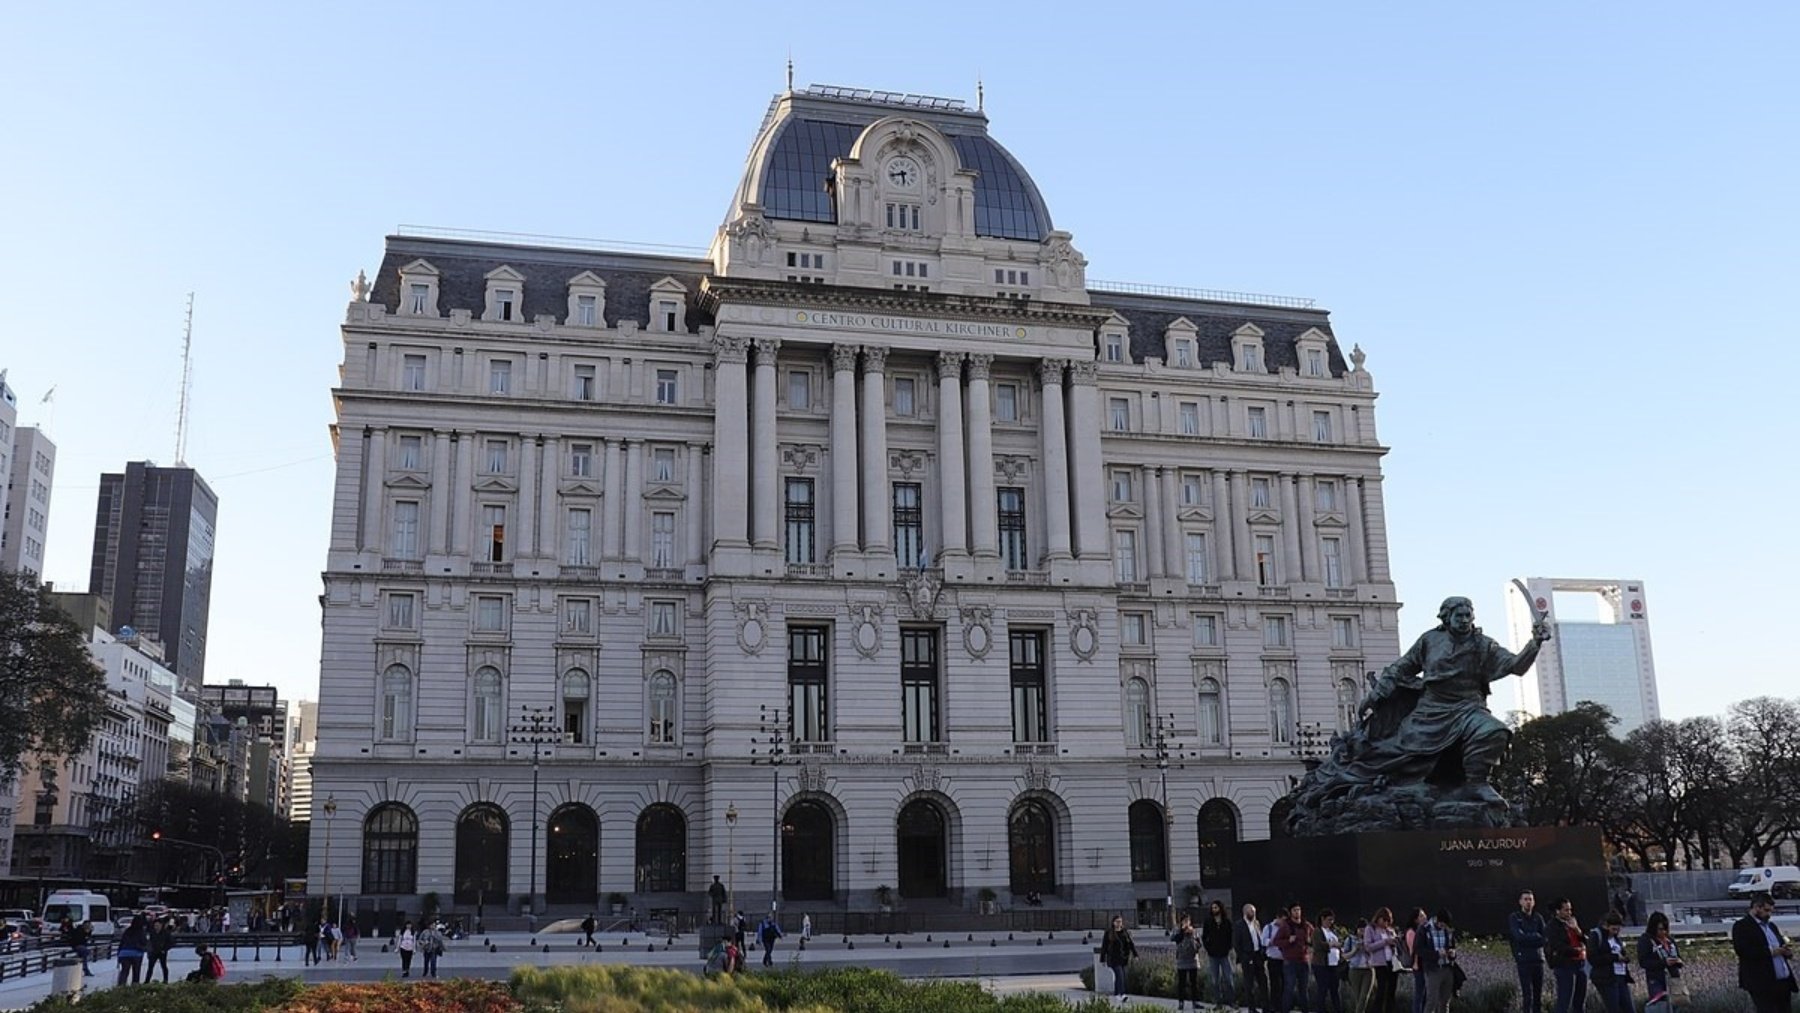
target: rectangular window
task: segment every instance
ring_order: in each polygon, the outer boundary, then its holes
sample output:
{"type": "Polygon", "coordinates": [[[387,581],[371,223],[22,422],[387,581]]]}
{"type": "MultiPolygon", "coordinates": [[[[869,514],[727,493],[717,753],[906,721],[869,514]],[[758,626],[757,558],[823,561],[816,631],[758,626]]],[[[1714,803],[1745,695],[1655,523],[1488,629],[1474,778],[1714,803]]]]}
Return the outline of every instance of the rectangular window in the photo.
{"type": "Polygon", "coordinates": [[[1263,616],[1263,646],[1271,648],[1290,648],[1289,628],[1287,616],[1263,616]]]}
{"type": "Polygon", "coordinates": [[[1020,743],[1048,742],[1047,681],[1043,631],[1009,631],[1009,670],[1012,699],[1013,740],[1020,743]]]}
{"type": "Polygon", "coordinates": [[[1341,588],[1345,586],[1342,541],[1339,537],[1325,537],[1320,540],[1325,586],[1329,588],[1341,588]]]}
{"type": "Polygon", "coordinates": [[[392,550],[393,559],[412,560],[420,558],[419,547],[420,503],[416,501],[399,501],[394,504],[392,550]]]}
{"type": "Polygon", "coordinates": [[[563,600],[562,615],[563,619],[562,628],[565,633],[579,635],[590,635],[593,631],[593,600],[584,598],[568,598],[563,600]]]}
{"type": "Polygon", "coordinates": [[[568,510],[568,537],[565,560],[568,565],[579,566],[592,565],[591,543],[592,511],[584,508],[568,510]]]}
{"type": "Polygon", "coordinates": [[[673,483],[675,479],[675,452],[673,448],[656,448],[652,450],[651,473],[651,481],[659,483],[673,483]]]}
{"type": "Polygon", "coordinates": [[[429,301],[430,287],[428,283],[415,283],[409,284],[409,310],[411,314],[418,315],[426,314],[429,310],[429,301]]]}
{"type": "Polygon", "coordinates": [[[1122,583],[1134,583],[1138,581],[1137,549],[1136,531],[1132,530],[1119,530],[1114,532],[1115,564],[1115,579],[1122,583]]]}
{"type": "Polygon", "coordinates": [[[1194,614],[1192,618],[1193,625],[1192,646],[1196,648],[1215,648],[1219,646],[1219,619],[1216,615],[1204,614],[1194,614]]]}
{"type": "Polygon", "coordinates": [[[1273,509],[1273,486],[1271,480],[1265,476],[1254,476],[1250,478],[1251,488],[1251,506],[1254,508],[1273,509]]]}
{"type": "Polygon", "coordinates": [[[1111,363],[1121,363],[1124,359],[1124,343],[1123,336],[1118,334],[1106,334],[1104,338],[1104,361],[1111,363]]]}
{"type": "Polygon", "coordinates": [[[476,597],[475,618],[475,631],[485,633],[502,633],[506,631],[505,616],[505,597],[497,595],[481,595],[476,597]]]}
{"type": "Polygon", "coordinates": [[[656,601],[651,603],[649,631],[650,636],[667,638],[679,636],[679,616],[678,603],[671,601],[656,601]]]}
{"type": "Polygon", "coordinates": [[[1306,358],[1306,374],[1311,377],[1321,377],[1325,375],[1325,355],[1323,349],[1307,349],[1306,358]]]}
{"type": "Polygon", "coordinates": [[[426,387],[426,356],[419,354],[406,354],[403,359],[403,366],[402,389],[410,391],[424,391],[426,387]]]}
{"type": "Polygon", "coordinates": [[[1200,427],[1199,405],[1195,402],[1180,402],[1178,409],[1179,434],[1192,436],[1200,434],[1200,427]]]}
{"type": "Polygon", "coordinates": [[[1339,509],[1338,485],[1335,480],[1321,479],[1315,482],[1315,506],[1317,511],[1323,513],[1336,513],[1339,509]]]}
{"type": "Polygon", "coordinates": [[[895,415],[909,417],[916,415],[915,388],[915,379],[908,377],[894,379],[893,411],[895,415]]]}
{"type": "Polygon", "coordinates": [[[511,385],[512,363],[507,360],[491,360],[489,371],[489,385],[490,393],[498,395],[509,394],[511,385]]]}
{"type": "Polygon", "coordinates": [[[574,365],[571,397],[579,401],[595,401],[597,396],[597,367],[593,365],[574,365]]]}
{"type": "Polygon", "coordinates": [[[497,289],[495,293],[496,315],[499,321],[513,321],[517,319],[516,306],[516,294],[514,290],[506,289],[497,289]]]}
{"type": "Polygon", "coordinates": [[[1245,371],[1263,371],[1261,346],[1253,345],[1246,345],[1241,348],[1245,371]]]}
{"type": "Polygon", "coordinates": [[[659,511],[652,514],[651,551],[651,566],[655,568],[670,568],[675,566],[674,536],[675,526],[675,513],[659,511]]]}
{"type": "Polygon", "coordinates": [[[1181,478],[1181,505],[1195,507],[1203,505],[1205,498],[1205,480],[1203,476],[1196,474],[1184,474],[1181,478]]]}
{"type": "Polygon", "coordinates": [[[1018,389],[1015,384],[1007,383],[1001,383],[994,386],[996,407],[995,416],[997,421],[1006,422],[1017,422],[1019,418],[1018,389]]]}
{"type": "Polygon", "coordinates": [[[412,593],[393,593],[388,596],[387,621],[386,625],[391,629],[410,630],[415,629],[416,618],[415,613],[416,596],[412,593]]]}
{"type": "Polygon", "coordinates": [[[1247,408],[1248,434],[1251,438],[1263,439],[1268,437],[1268,426],[1267,409],[1260,406],[1252,406],[1247,408]]]}
{"type": "Polygon", "coordinates": [[[483,532],[486,542],[486,554],[488,562],[505,562],[506,509],[505,505],[485,505],[483,509],[483,532]]]}
{"type": "Polygon", "coordinates": [[[827,645],[830,631],[826,626],[793,626],[788,631],[789,734],[792,741],[798,743],[816,743],[829,742],[827,645]]]}
{"type": "Polygon", "coordinates": [[[1254,562],[1258,583],[1265,586],[1276,585],[1279,581],[1275,559],[1274,536],[1260,534],[1254,536],[1254,562]]]}
{"type": "Polygon", "coordinates": [[[1177,341],[1175,348],[1175,365],[1185,368],[1193,366],[1193,347],[1191,343],[1186,341],[1177,341]]]}
{"type": "Polygon", "coordinates": [[[585,442],[571,442],[570,447],[570,455],[569,464],[571,477],[590,478],[594,477],[595,457],[595,449],[594,444],[585,442]]]}
{"type": "Polygon", "coordinates": [[[996,490],[997,500],[999,547],[1004,566],[1008,571],[1019,572],[1028,568],[1024,489],[1016,487],[1003,487],[996,490]]]}
{"type": "Polygon", "coordinates": [[[889,203],[885,205],[886,228],[908,231],[920,231],[920,206],[902,203],[889,203]]]}
{"type": "Polygon", "coordinates": [[[422,469],[423,437],[416,435],[400,435],[398,443],[398,456],[397,467],[401,470],[417,471],[422,469]]]}
{"type": "Polygon", "coordinates": [[[1186,561],[1186,569],[1187,579],[1190,584],[1204,584],[1209,582],[1210,570],[1210,561],[1205,533],[1190,532],[1185,535],[1186,561]]]}
{"type": "Polygon", "coordinates": [[[1354,649],[1357,645],[1357,632],[1356,621],[1355,617],[1339,616],[1331,618],[1332,630],[1332,647],[1336,649],[1354,649]]]}
{"type": "Polygon", "coordinates": [[[1149,644],[1148,628],[1148,615],[1141,612],[1124,612],[1120,614],[1121,626],[1121,642],[1126,646],[1143,647],[1149,644]]]}
{"type": "Polygon", "coordinates": [[[1332,419],[1329,411],[1314,411],[1312,415],[1313,423],[1313,437],[1315,442],[1328,443],[1332,441],[1332,419]]]}
{"type": "Polygon", "coordinates": [[[508,470],[509,444],[505,439],[488,439],[485,444],[485,461],[487,474],[505,474],[508,470]]]}
{"type": "Polygon", "coordinates": [[[786,562],[793,564],[812,564],[816,561],[815,550],[814,488],[812,479],[788,478],[785,489],[786,562]]]}
{"type": "Polygon", "coordinates": [[[935,630],[902,629],[900,633],[903,731],[904,742],[927,743],[940,741],[940,730],[937,699],[939,678],[938,635],[935,630]]]}
{"type": "Polygon", "coordinates": [[[1111,499],[1116,502],[1130,502],[1134,501],[1133,488],[1133,473],[1128,469],[1114,469],[1111,473],[1111,499]]]}
{"type": "Polygon", "coordinates": [[[655,403],[662,405],[676,405],[678,396],[678,374],[676,370],[668,369],[658,369],[655,374],[655,403]]]}
{"type": "Polygon", "coordinates": [[[677,329],[678,303],[672,300],[658,300],[658,309],[663,331],[672,332],[677,329]]]}
{"type": "Polygon", "coordinates": [[[586,327],[594,327],[598,325],[598,306],[597,297],[593,295],[578,295],[576,306],[576,325],[586,327]]]}
{"type": "Polygon", "coordinates": [[[1119,432],[1130,431],[1130,413],[1128,400],[1123,398],[1111,398],[1109,402],[1109,424],[1112,431],[1119,432]]]}
{"type": "Polygon", "coordinates": [[[788,375],[788,404],[791,409],[802,410],[810,408],[810,374],[805,371],[791,371],[788,375]]]}
{"type": "Polygon", "coordinates": [[[922,503],[922,486],[917,483],[895,483],[892,490],[893,504],[894,546],[899,566],[923,568],[927,562],[923,540],[922,503]]]}

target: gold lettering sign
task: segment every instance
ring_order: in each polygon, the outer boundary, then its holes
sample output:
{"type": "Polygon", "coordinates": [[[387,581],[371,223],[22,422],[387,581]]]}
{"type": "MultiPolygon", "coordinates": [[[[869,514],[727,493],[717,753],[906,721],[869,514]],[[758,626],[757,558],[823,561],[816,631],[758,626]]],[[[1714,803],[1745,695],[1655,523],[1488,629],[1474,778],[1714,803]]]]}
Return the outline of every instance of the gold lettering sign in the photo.
{"type": "Polygon", "coordinates": [[[846,312],[801,310],[794,312],[792,319],[795,324],[811,327],[853,329],[934,336],[1023,339],[1029,334],[1027,328],[1017,325],[846,312]]]}

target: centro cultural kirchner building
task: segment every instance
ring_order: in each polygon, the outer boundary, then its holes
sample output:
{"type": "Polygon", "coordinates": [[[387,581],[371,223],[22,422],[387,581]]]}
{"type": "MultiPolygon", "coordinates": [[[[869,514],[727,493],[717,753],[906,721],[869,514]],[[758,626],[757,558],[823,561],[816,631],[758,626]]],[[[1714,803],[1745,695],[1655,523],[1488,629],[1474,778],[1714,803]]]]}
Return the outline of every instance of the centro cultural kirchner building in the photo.
{"type": "Polygon", "coordinates": [[[715,873],[748,909],[779,893],[795,910],[875,909],[882,885],[902,910],[976,908],[986,887],[1007,907],[1036,891],[1048,906],[1160,909],[1167,885],[1229,889],[1231,841],[1263,836],[1304,755],[1352,716],[1363,673],[1398,654],[1371,377],[1310,301],[1096,282],[1024,168],[989,134],[987,116],[952,100],[816,86],[775,97],[705,258],[421,235],[389,236],[379,271],[348,307],[337,409],[335,505],[325,574],[316,799],[310,881],[367,907],[413,910],[432,892],[449,908],[517,911],[532,890],[554,911],[586,911],[621,893],[638,909],[698,910],[715,873]],[[553,733],[539,751],[528,740],[534,713],[553,733]],[[781,765],[766,766],[771,729],[785,739],[781,765]],[[1166,800],[1155,756],[1159,733],[1169,755],[1166,800]]]}

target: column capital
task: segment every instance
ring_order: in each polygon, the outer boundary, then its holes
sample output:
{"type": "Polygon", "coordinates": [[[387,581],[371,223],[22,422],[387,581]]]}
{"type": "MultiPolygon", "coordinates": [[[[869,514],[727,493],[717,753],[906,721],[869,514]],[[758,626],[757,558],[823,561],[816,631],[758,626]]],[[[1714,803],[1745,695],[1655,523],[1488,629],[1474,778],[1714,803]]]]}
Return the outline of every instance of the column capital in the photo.
{"type": "Polygon", "coordinates": [[[742,363],[747,360],[748,346],[748,339],[742,337],[715,335],[713,342],[716,360],[721,363],[742,363]]]}
{"type": "Polygon", "coordinates": [[[1070,383],[1074,385],[1088,386],[1097,385],[1098,379],[1098,365],[1094,361],[1077,361],[1070,362],[1069,375],[1070,383]]]}
{"type": "Polygon", "coordinates": [[[864,345],[862,349],[863,363],[865,371],[871,373],[880,373],[884,371],[886,358],[890,349],[884,346],[864,345]]]}
{"type": "Polygon", "coordinates": [[[780,339],[770,338],[759,338],[754,340],[754,347],[756,354],[758,366],[767,365],[773,366],[775,362],[775,357],[781,345],[780,339]]]}
{"type": "Polygon", "coordinates": [[[1047,358],[1039,361],[1037,367],[1041,385],[1045,387],[1058,386],[1062,384],[1064,370],[1068,367],[1069,361],[1062,359],[1047,358]]]}
{"type": "Polygon", "coordinates": [[[968,353],[967,358],[969,380],[974,381],[986,381],[990,379],[993,355],[984,353],[968,353]]]}
{"type": "Polygon", "coordinates": [[[833,371],[838,372],[854,371],[856,366],[858,350],[857,345],[845,344],[833,344],[830,352],[833,371]]]}
{"type": "Polygon", "coordinates": [[[965,353],[944,351],[938,354],[937,365],[939,380],[950,379],[960,380],[962,365],[965,358],[965,353]]]}

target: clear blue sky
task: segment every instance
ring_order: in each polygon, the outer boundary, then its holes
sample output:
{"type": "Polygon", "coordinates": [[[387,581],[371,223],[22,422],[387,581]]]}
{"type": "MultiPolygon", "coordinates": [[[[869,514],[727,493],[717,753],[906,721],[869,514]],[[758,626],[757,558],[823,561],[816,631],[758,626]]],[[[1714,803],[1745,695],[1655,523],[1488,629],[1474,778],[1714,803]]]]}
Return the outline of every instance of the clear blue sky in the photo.
{"type": "Polygon", "coordinates": [[[172,463],[184,296],[197,291],[191,462],[221,494],[208,678],[275,682],[291,698],[314,694],[331,469],[327,429],[349,278],[378,264],[383,236],[400,222],[701,246],[720,222],[754,133],[791,50],[798,80],[973,98],[979,74],[995,134],[1020,158],[1100,279],[1305,295],[1330,308],[1341,340],[1362,344],[1379,388],[1393,562],[1410,640],[1446,594],[1469,593],[1490,633],[1504,630],[1501,587],[1511,575],[1634,576],[1646,580],[1666,715],[1717,713],[1735,698],[1795,692],[1793,651],[1782,647],[1800,552],[1784,518],[1800,498],[1791,446],[1796,235],[1800,7],[1790,4],[1307,4],[1041,5],[445,5],[20,5],[8,12],[0,43],[6,157],[0,160],[0,263],[9,293],[0,349],[27,423],[48,423],[60,448],[48,577],[85,589],[98,474],[136,458],[172,463]]]}

